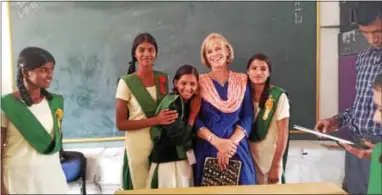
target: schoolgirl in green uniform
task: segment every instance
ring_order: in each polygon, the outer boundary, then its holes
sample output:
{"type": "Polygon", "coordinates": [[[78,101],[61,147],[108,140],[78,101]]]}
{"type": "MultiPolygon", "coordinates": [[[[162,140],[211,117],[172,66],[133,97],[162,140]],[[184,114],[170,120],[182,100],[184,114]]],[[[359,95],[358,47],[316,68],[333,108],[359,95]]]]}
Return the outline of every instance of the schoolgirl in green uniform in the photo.
{"type": "Polygon", "coordinates": [[[179,116],[174,123],[167,125],[161,125],[152,127],[152,138],[154,142],[154,147],[151,156],[151,165],[147,187],[148,188],[174,188],[189,187],[193,185],[193,175],[192,166],[195,162],[192,146],[192,127],[200,108],[200,96],[195,94],[198,89],[199,74],[196,68],[190,65],[182,65],[176,72],[173,81],[173,92],[164,97],[156,110],[156,114],[165,109],[176,110],[179,116]]]}
{"type": "Polygon", "coordinates": [[[123,161],[122,176],[122,186],[123,190],[140,189],[145,188],[148,176],[150,163],[148,159],[153,148],[153,143],[150,135],[151,127],[157,125],[165,125],[173,123],[177,117],[176,111],[172,111],[164,110],[157,115],[154,114],[158,104],[161,100],[168,92],[168,76],[162,72],[153,70],[154,62],[157,56],[158,50],[157,43],[153,36],[148,33],[140,33],[134,40],[131,51],[132,60],[127,74],[121,77],[118,83],[116,95],[116,126],[121,131],[125,131],[125,152],[123,161]],[[136,62],[139,67],[136,69],[136,62]]]}
{"type": "Polygon", "coordinates": [[[53,71],[55,67],[55,60],[51,53],[41,48],[35,47],[27,47],[20,52],[17,62],[18,71],[17,74],[17,91],[3,96],[1,100],[1,151],[2,194],[67,194],[67,184],[65,176],[61,166],[59,155],[62,141],[61,123],[63,116],[63,96],[51,93],[47,91],[53,78],[53,71]]]}

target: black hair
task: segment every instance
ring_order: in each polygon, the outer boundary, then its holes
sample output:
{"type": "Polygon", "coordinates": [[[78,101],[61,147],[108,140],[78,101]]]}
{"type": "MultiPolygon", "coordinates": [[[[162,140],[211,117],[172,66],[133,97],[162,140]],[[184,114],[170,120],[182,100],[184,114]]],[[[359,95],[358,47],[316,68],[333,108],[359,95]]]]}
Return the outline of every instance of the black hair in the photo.
{"type": "Polygon", "coordinates": [[[128,74],[134,73],[136,70],[135,64],[137,61],[137,60],[135,56],[135,52],[138,46],[143,43],[146,42],[147,42],[153,45],[156,51],[156,55],[158,52],[158,48],[157,43],[154,37],[150,34],[146,32],[145,33],[141,33],[135,37],[135,38],[132,45],[131,51],[131,55],[132,59],[129,63],[128,74]]]}
{"type": "Polygon", "coordinates": [[[196,78],[198,82],[199,80],[199,73],[197,69],[194,66],[186,64],[178,68],[178,69],[175,74],[172,83],[173,81],[173,87],[172,91],[175,93],[177,93],[177,91],[175,85],[175,81],[178,80],[184,75],[193,74],[196,78]]]}
{"type": "MultiPolygon", "coordinates": [[[[17,68],[18,66],[17,78],[16,82],[18,90],[19,90],[21,98],[25,103],[27,106],[31,106],[33,103],[33,101],[27,89],[24,84],[24,80],[23,71],[29,71],[42,66],[49,62],[51,62],[55,65],[55,60],[52,54],[48,52],[48,51],[41,48],[35,47],[25,47],[20,53],[17,60],[17,68]]],[[[41,94],[47,98],[48,100],[52,100],[52,96],[45,88],[41,88],[41,94]]]]}
{"type": "MultiPolygon", "coordinates": [[[[248,60],[247,65],[247,71],[250,67],[251,63],[255,60],[263,61],[267,64],[269,72],[272,73],[272,67],[271,63],[269,59],[265,54],[259,53],[254,55],[248,60]]],[[[265,103],[269,95],[270,90],[269,88],[271,80],[271,76],[269,76],[266,81],[265,84],[265,86],[263,92],[262,92],[259,104],[259,106],[262,110],[263,109],[265,105],[265,103]]]]}
{"type": "Polygon", "coordinates": [[[356,8],[356,15],[358,24],[364,26],[370,25],[378,19],[382,19],[382,2],[380,1],[366,1],[364,2],[359,2],[356,8]]]}

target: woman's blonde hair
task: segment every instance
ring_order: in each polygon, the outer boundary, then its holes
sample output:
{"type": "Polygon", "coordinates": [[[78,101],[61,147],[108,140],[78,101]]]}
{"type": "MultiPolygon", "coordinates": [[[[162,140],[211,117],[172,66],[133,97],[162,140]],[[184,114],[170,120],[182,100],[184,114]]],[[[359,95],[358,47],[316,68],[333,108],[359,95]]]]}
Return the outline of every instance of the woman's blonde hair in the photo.
{"type": "Polygon", "coordinates": [[[228,52],[227,64],[233,63],[232,62],[234,58],[234,51],[232,46],[224,36],[218,33],[210,33],[204,40],[201,47],[201,61],[207,68],[211,68],[211,67],[206,57],[206,50],[209,45],[211,45],[212,42],[217,41],[218,41],[223,44],[226,48],[228,52]]]}

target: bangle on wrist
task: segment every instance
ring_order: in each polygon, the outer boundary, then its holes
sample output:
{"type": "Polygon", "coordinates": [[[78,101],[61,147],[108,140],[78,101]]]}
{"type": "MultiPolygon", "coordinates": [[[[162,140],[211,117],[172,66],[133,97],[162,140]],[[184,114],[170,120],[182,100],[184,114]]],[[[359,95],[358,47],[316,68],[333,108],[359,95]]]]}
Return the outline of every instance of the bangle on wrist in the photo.
{"type": "Polygon", "coordinates": [[[208,137],[208,141],[211,145],[215,145],[213,143],[214,139],[213,136],[215,136],[211,133],[208,137]]]}
{"type": "Polygon", "coordinates": [[[207,139],[207,140],[210,144],[212,140],[212,134],[210,134],[207,139]]]}

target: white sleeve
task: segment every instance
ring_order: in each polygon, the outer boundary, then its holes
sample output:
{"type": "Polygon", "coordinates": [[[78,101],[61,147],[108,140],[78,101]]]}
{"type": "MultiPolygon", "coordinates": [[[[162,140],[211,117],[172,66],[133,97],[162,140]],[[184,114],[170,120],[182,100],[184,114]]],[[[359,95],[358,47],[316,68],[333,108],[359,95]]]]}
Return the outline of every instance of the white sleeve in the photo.
{"type": "Polygon", "coordinates": [[[131,92],[124,80],[120,79],[118,83],[116,94],[116,98],[126,101],[129,101],[131,96],[131,92]]]}
{"type": "Polygon", "coordinates": [[[288,99],[285,93],[282,93],[280,97],[277,105],[276,114],[276,118],[277,120],[281,120],[285,118],[290,117],[290,107],[288,99]]]}
{"type": "Polygon", "coordinates": [[[8,126],[8,119],[5,115],[4,112],[1,112],[1,127],[7,128],[8,126]]]}

